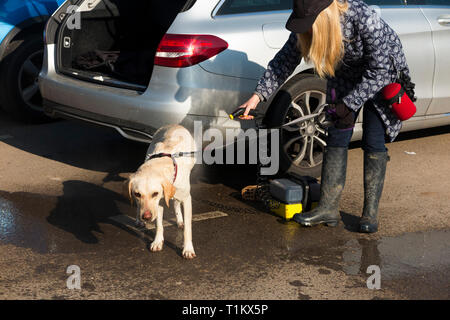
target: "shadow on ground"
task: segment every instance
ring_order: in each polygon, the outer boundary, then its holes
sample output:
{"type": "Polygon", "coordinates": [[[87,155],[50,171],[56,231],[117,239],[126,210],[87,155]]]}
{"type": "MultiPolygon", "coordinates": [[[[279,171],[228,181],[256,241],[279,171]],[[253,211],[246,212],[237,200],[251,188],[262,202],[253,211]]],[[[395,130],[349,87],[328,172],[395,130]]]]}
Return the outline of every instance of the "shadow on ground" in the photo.
{"type": "Polygon", "coordinates": [[[14,121],[2,112],[0,112],[0,136],[4,136],[2,142],[26,152],[82,169],[111,173],[108,179],[114,180],[114,175],[123,172],[133,172],[144,159],[147,145],[124,139],[114,130],[86,124],[81,122],[64,120],[43,124],[25,124],[14,121]]]}

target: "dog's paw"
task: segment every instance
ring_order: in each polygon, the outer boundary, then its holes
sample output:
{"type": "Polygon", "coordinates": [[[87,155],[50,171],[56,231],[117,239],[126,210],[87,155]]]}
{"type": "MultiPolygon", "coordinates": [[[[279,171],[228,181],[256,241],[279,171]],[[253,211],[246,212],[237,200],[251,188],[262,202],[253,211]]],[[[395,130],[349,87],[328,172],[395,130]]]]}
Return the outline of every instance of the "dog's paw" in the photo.
{"type": "Polygon", "coordinates": [[[192,259],[196,257],[196,255],[193,247],[192,246],[188,246],[184,248],[182,254],[185,259],[192,259]]]}
{"type": "Polygon", "coordinates": [[[161,251],[163,247],[164,240],[156,241],[156,240],[152,242],[150,246],[150,251],[155,252],[161,251]]]}
{"type": "Polygon", "coordinates": [[[181,222],[177,222],[177,225],[179,229],[184,229],[184,223],[182,220],[181,222]]]}

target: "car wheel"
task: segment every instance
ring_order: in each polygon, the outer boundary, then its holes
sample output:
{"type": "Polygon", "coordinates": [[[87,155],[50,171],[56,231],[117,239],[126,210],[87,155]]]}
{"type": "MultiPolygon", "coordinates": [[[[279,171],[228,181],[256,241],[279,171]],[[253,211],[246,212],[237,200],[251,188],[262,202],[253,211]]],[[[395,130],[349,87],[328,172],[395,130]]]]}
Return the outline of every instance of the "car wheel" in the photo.
{"type": "Polygon", "coordinates": [[[23,39],[12,41],[8,46],[4,60],[2,62],[0,74],[1,101],[3,109],[17,119],[30,122],[39,122],[51,120],[46,117],[42,110],[42,99],[38,85],[38,79],[39,73],[42,67],[44,51],[42,37],[36,34],[27,36],[23,39]]]}
{"type": "MultiPolygon", "coordinates": [[[[293,131],[289,131],[285,129],[280,129],[279,153],[280,155],[280,169],[281,173],[286,173],[293,172],[297,174],[305,176],[320,177],[324,149],[326,145],[326,130],[322,127],[321,122],[314,119],[301,124],[298,130],[293,131]]],[[[326,82],[316,76],[309,74],[302,74],[294,77],[282,88],[275,99],[267,120],[269,127],[273,127],[278,126],[303,116],[322,111],[321,107],[326,101],[326,82]]]]}

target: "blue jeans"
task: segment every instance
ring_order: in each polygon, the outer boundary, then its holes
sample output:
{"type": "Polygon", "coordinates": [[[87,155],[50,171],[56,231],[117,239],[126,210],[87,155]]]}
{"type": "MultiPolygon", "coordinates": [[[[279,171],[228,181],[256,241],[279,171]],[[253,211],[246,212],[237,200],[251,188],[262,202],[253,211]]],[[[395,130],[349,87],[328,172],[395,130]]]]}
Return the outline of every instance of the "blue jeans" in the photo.
{"type": "MultiPolygon", "coordinates": [[[[363,111],[363,126],[362,149],[367,152],[386,152],[387,148],[385,147],[386,129],[381,119],[379,114],[370,101],[365,104],[363,111]]],[[[353,133],[353,129],[345,130],[337,129],[333,127],[328,128],[327,146],[334,147],[348,147],[353,133]]],[[[355,113],[355,120],[360,112],[359,111],[355,113]]]]}

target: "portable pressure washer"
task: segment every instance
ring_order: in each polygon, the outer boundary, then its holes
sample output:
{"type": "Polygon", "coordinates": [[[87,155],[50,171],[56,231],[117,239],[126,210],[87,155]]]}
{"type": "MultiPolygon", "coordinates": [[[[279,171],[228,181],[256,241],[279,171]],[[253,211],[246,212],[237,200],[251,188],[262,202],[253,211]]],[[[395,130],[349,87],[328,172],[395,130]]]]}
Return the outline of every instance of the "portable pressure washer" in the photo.
{"type": "Polygon", "coordinates": [[[269,191],[272,198],[269,204],[269,209],[276,214],[286,220],[290,220],[296,214],[311,210],[318,204],[320,193],[320,185],[317,179],[306,176],[301,176],[291,173],[285,178],[271,180],[269,186],[269,191]]]}

